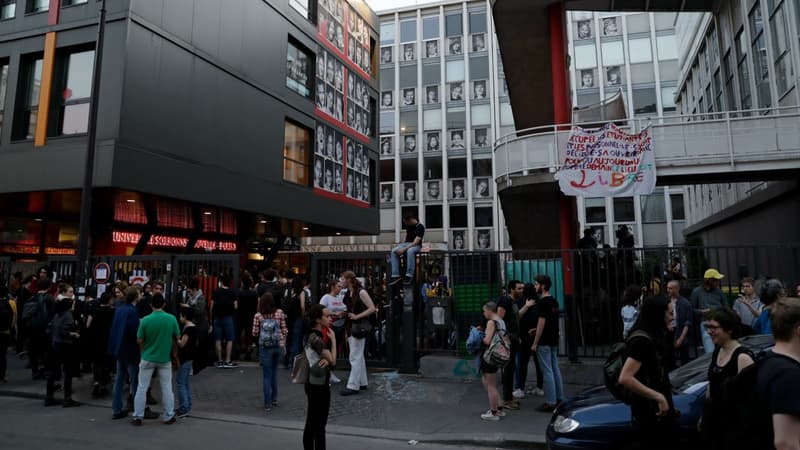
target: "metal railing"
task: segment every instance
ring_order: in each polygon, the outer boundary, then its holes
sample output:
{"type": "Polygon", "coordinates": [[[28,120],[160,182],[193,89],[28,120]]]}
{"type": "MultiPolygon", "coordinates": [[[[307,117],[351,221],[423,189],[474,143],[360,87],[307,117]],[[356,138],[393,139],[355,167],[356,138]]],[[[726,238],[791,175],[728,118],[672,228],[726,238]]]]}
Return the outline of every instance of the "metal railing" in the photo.
{"type": "MultiPolygon", "coordinates": [[[[505,294],[505,288],[512,279],[531,284],[537,275],[547,274],[553,282],[551,293],[558,301],[562,312],[560,353],[570,359],[607,357],[612,345],[622,339],[621,309],[626,288],[636,286],[645,295],[666,295],[668,280],[679,281],[681,295],[691,300],[693,290],[702,284],[705,270],[713,267],[725,275],[720,287],[731,307],[740,292],[739,285],[744,276],[756,278],[756,292],[763,280],[774,277],[783,280],[787,289],[800,279],[800,243],[777,245],[713,247],[601,248],[588,250],[566,249],[478,253],[460,252],[419,254],[417,283],[439,284],[440,290],[425,298],[419,293],[415,307],[417,330],[417,352],[421,355],[432,353],[463,355],[470,326],[483,324],[481,308],[487,300],[495,300],[505,294]]],[[[697,315],[691,337],[689,355],[695,358],[701,351],[699,323],[701,318],[697,315]]]]}
{"type": "Polygon", "coordinates": [[[800,107],[784,107],[661,117],[614,120],[602,122],[597,121],[535,127],[516,131],[500,137],[495,143],[495,178],[501,188],[511,186],[513,177],[529,175],[535,173],[552,174],[559,170],[566,154],[566,145],[573,126],[596,127],[613,122],[625,130],[635,134],[650,125],[656,156],[658,175],[681,175],[707,172],[710,166],[715,166],[717,171],[730,171],[739,165],[751,163],[794,160],[800,169],[800,107]]]}

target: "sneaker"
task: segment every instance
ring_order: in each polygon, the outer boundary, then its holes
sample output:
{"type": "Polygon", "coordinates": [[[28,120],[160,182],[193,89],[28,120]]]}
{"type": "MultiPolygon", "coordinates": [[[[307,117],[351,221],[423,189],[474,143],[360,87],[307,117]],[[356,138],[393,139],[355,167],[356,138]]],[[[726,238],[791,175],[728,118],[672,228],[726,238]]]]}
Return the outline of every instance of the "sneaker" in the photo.
{"type": "Polygon", "coordinates": [[[354,390],[347,388],[346,388],[341,391],[341,395],[344,396],[350,396],[358,394],[359,392],[358,390],[354,390]]]}
{"type": "Polygon", "coordinates": [[[555,405],[551,405],[546,403],[544,403],[534,409],[539,412],[549,413],[552,414],[555,408],[555,405]]]}
{"type": "Polygon", "coordinates": [[[112,414],[112,420],[117,420],[122,419],[128,416],[128,412],[126,411],[120,411],[122,412],[112,414]]]}
{"type": "Polygon", "coordinates": [[[337,384],[342,382],[343,381],[334,374],[331,374],[330,380],[332,384],[337,384]]]}
{"type": "Polygon", "coordinates": [[[503,408],[499,408],[497,412],[497,416],[502,417],[506,417],[507,414],[506,413],[503,408]]]}
{"type": "Polygon", "coordinates": [[[238,363],[231,361],[229,361],[224,363],[224,368],[237,368],[239,367],[238,363]]]}
{"type": "Polygon", "coordinates": [[[494,412],[490,410],[487,411],[480,416],[482,420],[493,421],[498,421],[501,419],[500,418],[499,414],[494,412]]]}
{"type": "Polygon", "coordinates": [[[544,395],[544,391],[541,389],[539,388],[537,388],[533,390],[533,395],[543,397],[544,395]]]}
{"type": "Polygon", "coordinates": [[[168,420],[163,422],[164,425],[170,425],[176,423],[177,420],[175,416],[173,416],[168,420]]]}
{"type": "Polygon", "coordinates": [[[215,363],[216,368],[220,369],[225,368],[225,362],[220,360],[215,363]]]}
{"type": "Polygon", "coordinates": [[[515,399],[523,399],[525,396],[525,394],[523,390],[521,389],[515,389],[512,394],[515,399]]]}
{"type": "Polygon", "coordinates": [[[265,406],[265,412],[269,412],[273,409],[272,408],[271,406],[265,406]]]}
{"type": "Polygon", "coordinates": [[[143,423],[141,418],[135,417],[131,420],[131,424],[134,426],[142,426],[143,423]]]}
{"type": "Polygon", "coordinates": [[[518,400],[512,400],[503,403],[503,407],[504,409],[513,410],[519,410],[520,408],[520,404],[518,400]]]}
{"type": "Polygon", "coordinates": [[[184,418],[188,416],[189,416],[189,412],[185,411],[179,411],[176,413],[176,417],[180,418],[184,418]]]}

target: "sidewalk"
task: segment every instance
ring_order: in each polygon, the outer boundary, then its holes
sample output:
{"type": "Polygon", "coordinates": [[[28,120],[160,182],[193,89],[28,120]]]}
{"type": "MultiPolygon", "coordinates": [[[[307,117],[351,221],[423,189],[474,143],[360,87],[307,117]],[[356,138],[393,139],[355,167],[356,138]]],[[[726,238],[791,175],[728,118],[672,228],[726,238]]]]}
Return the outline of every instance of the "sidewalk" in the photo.
{"type": "MultiPolygon", "coordinates": [[[[338,394],[344,383],[333,386],[328,433],[363,436],[408,441],[532,447],[544,445],[544,434],[550,415],[533,411],[543,400],[537,397],[522,400],[522,410],[508,412],[508,416],[498,422],[483,421],[478,416],[488,408],[486,394],[479,380],[456,381],[424,378],[388,372],[371,372],[369,389],[355,396],[343,397],[338,394]]],[[[279,406],[270,412],[263,411],[261,384],[261,369],[254,363],[244,363],[236,369],[207,368],[192,378],[193,418],[270,426],[301,431],[305,418],[305,397],[303,386],[290,383],[288,370],[279,369],[279,406]]],[[[44,397],[45,381],[31,381],[30,371],[25,369],[25,361],[9,354],[9,382],[0,386],[0,396],[44,397]]],[[[94,406],[106,407],[111,418],[110,399],[91,399],[91,374],[83,374],[82,378],[74,380],[74,400],[94,406]]],[[[336,374],[345,381],[349,372],[339,370],[336,374]]],[[[160,394],[156,382],[152,394],[160,401],[160,394]]],[[[579,386],[565,386],[568,394],[576,391],[579,386]]],[[[160,404],[152,408],[159,412],[160,404]]]]}

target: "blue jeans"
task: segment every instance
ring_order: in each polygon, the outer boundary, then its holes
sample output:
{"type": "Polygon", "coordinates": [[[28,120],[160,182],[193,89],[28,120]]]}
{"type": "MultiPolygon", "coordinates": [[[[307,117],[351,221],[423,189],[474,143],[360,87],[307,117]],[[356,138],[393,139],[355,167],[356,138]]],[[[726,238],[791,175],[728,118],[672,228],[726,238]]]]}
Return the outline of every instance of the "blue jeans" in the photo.
{"type": "Polygon", "coordinates": [[[145,413],[147,392],[154,372],[158,374],[158,379],[162,396],[161,400],[163,409],[162,420],[166,422],[172,419],[175,415],[174,408],[174,396],[172,390],[172,368],[170,362],[164,363],[160,363],[142,360],[139,366],[139,381],[134,400],[134,412],[133,417],[142,419],[145,413]]]}
{"type": "Polygon", "coordinates": [[[703,322],[700,327],[702,344],[705,353],[713,353],[715,346],[710,335],[709,334],[705,322],[703,322]]]}
{"type": "Polygon", "coordinates": [[[300,352],[301,344],[303,336],[302,335],[303,319],[298,317],[292,325],[291,336],[291,346],[290,344],[291,353],[289,354],[288,363],[287,363],[290,367],[293,365],[294,359],[300,352]]]}
{"type": "Polygon", "coordinates": [[[546,403],[550,405],[554,405],[559,401],[564,399],[563,382],[558,363],[558,350],[557,346],[538,346],[537,353],[541,367],[544,380],[544,390],[546,403]]]}
{"type": "Polygon", "coordinates": [[[124,390],[126,375],[130,380],[130,395],[135,395],[138,385],[139,361],[128,361],[118,360],[116,364],[116,374],[113,387],[112,400],[112,412],[117,415],[122,411],[125,394],[124,390]]]}
{"type": "Polygon", "coordinates": [[[193,366],[193,361],[186,361],[178,368],[176,375],[176,382],[179,405],[179,411],[182,412],[187,413],[191,412],[192,407],[190,378],[193,366]]]}
{"type": "MultiPolygon", "coordinates": [[[[406,259],[406,277],[412,277],[415,269],[415,259],[417,254],[421,249],[421,245],[416,245],[409,248],[405,251],[406,259]]],[[[398,278],[400,269],[400,257],[396,252],[396,251],[405,247],[409,243],[404,243],[393,248],[390,254],[391,262],[391,276],[394,278],[398,278]]]]}
{"type": "Polygon", "coordinates": [[[269,348],[261,347],[259,350],[259,358],[263,373],[263,396],[265,408],[271,407],[272,403],[277,401],[278,392],[277,377],[278,364],[282,351],[281,347],[273,347],[269,348]]]}

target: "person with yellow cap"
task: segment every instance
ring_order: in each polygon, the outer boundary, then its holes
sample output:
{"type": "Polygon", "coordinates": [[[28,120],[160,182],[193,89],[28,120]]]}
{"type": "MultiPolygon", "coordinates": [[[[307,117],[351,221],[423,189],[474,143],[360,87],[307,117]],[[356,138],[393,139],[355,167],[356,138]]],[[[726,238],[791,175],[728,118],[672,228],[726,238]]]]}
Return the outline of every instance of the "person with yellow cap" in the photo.
{"type": "Polygon", "coordinates": [[[727,301],[724,294],[719,286],[721,281],[724,277],[719,271],[713,268],[708,268],[704,274],[704,281],[702,285],[697,287],[692,291],[690,300],[695,311],[695,315],[701,319],[700,334],[705,353],[710,353],[714,351],[714,345],[712,340],[706,329],[704,317],[713,310],[727,306],[727,301]]]}

